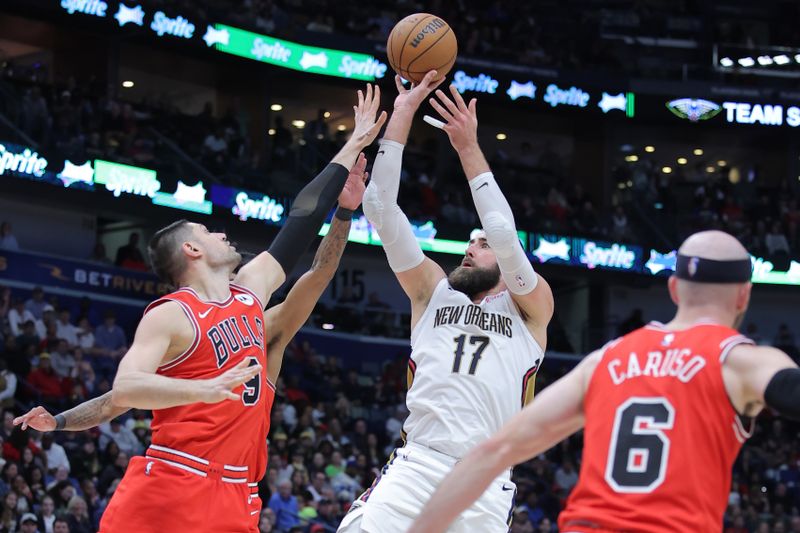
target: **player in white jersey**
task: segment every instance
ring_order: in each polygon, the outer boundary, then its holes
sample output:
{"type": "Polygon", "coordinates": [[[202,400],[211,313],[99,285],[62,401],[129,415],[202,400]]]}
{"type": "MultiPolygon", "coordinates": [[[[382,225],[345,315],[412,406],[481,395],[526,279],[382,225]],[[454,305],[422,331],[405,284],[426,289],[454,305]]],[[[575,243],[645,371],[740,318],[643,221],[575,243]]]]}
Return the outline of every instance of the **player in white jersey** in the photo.
{"type": "MultiPolygon", "coordinates": [[[[517,413],[533,395],[534,378],[544,356],[547,326],[553,314],[553,295],[546,281],[536,275],[520,244],[510,206],[502,194],[478,145],[476,100],[467,105],[453,86],[450,99],[442,90],[429,100],[445,121],[444,129],[460,158],[483,228],[472,233],[462,264],[448,275],[437,263],[425,257],[397,203],[403,149],[416,109],[438,84],[433,71],[418,85],[407,91],[396,77],[399,94],[373,166],[372,179],[363,201],[364,212],[379,234],[390,265],[411,302],[412,352],[409,367],[408,418],[405,423],[406,444],[395,452],[372,487],[356,500],[337,533],[405,533],[446,474],[472,446],[486,439],[517,413]]],[[[450,533],[506,533],[516,490],[508,471],[499,477],[481,498],[450,527],[450,533]]]]}

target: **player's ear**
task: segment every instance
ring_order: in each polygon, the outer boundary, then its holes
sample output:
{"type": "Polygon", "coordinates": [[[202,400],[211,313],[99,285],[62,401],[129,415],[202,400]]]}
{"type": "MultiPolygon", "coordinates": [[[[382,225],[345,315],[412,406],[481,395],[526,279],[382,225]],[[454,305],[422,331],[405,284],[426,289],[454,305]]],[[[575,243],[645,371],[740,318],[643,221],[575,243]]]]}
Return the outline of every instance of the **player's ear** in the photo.
{"type": "Polygon", "coordinates": [[[668,290],[672,301],[677,307],[679,304],[679,300],[677,288],[678,278],[673,274],[668,280],[668,290]]]}
{"type": "Polygon", "coordinates": [[[748,307],[751,293],[752,285],[751,283],[746,283],[741,285],[737,293],[737,298],[736,305],[737,311],[745,311],[748,307]]]}
{"type": "Polygon", "coordinates": [[[197,243],[190,241],[185,241],[182,245],[181,249],[184,255],[191,258],[197,258],[203,255],[197,243]]]}

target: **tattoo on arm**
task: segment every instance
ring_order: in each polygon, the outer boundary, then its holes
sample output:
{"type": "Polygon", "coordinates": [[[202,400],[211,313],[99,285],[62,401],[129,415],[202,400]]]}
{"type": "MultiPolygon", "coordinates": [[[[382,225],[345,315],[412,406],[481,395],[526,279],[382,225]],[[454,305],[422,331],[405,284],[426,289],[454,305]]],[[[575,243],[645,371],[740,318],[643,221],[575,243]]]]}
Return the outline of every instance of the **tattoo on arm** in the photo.
{"type": "Polygon", "coordinates": [[[79,431],[91,428],[105,422],[109,421],[127,411],[129,408],[115,406],[112,402],[112,393],[109,391],[101,396],[85,402],[61,414],[65,420],[64,431],[79,431]]]}
{"type": "Polygon", "coordinates": [[[324,237],[318,248],[313,261],[311,269],[313,271],[325,270],[330,269],[331,271],[335,270],[343,253],[347,240],[351,223],[348,221],[343,221],[336,217],[333,217],[328,234],[324,237]]]}

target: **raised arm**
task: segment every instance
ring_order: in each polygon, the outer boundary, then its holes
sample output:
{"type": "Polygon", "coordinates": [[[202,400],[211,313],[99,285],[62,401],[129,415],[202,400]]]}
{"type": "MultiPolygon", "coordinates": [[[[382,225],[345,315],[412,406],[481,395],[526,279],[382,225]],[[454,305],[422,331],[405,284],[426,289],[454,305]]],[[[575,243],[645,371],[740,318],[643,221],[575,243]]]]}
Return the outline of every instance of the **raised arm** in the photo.
{"type": "Polygon", "coordinates": [[[335,274],[347,242],[353,212],[360,204],[364,194],[365,184],[368,174],[365,170],[366,160],[362,153],[350,174],[343,190],[339,197],[339,207],[335,213],[329,231],[320,244],[315,255],[311,268],[294,285],[283,302],[265,312],[265,330],[270,334],[267,342],[268,350],[268,376],[271,382],[275,383],[279,375],[286,345],[307,320],[322,294],[335,274]]]}
{"type": "Polygon", "coordinates": [[[258,365],[246,366],[251,362],[245,359],[238,365],[211,379],[177,379],[156,374],[158,367],[184,351],[193,338],[193,328],[177,302],[167,302],[153,309],[144,315],[137,328],[133,344],[121,361],[113,384],[112,403],[119,408],[160,409],[199,402],[216,403],[225,400],[238,400],[241,395],[232,392],[263,369],[258,365]]]}
{"type": "Polygon", "coordinates": [[[572,371],[537,395],[533,401],[503,427],[499,432],[470,451],[441,483],[411,528],[407,533],[443,533],[452,521],[481,496],[490,483],[504,471],[519,463],[542,453],[584,426],[583,401],[589,380],[601,357],[601,352],[595,352],[586,358],[572,371]]]}
{"type": "Polygon", "coordinates": [[[68,410],[54,416],[47,411],[43,406],[38,406],[21,416],[14,419],[13,423],[16,426],[21,424],[23,431],[29,427],[40,432],[61,431],[81,431],[92,428],[109,421],[128,411],[128,407],[115,406],[112,401],[112,392],[110,391],[98,397],[86,401],[68,410]]]}
{"type": "Polygon", "coordinates": [[[341,192],[351,168],[355,164],[360,152],[374,141],[386,119],[386,112],[377,115],[380,103],[380,91],[378,87],[367,84],[366,95],[358,90],[358,105],[354,106],[355,114],[355,125],[353,135],[328,166],[300,191],[294,201],[286,222],[266,252],[260,254],[246,265],[242,267],[236,277],[235,282],[250,289],[266,303],[271,295],[285,280],[287,275],[291,273],[300,258],[317,235],[320,227],[341,192]]]}
{"type": "Polygon", "coordinates": [[[436,91],[437,100],[431,97],[430,102],[446,122],[444,129],[458,154],[472,193],[473,199],[489,245],[495,253],[502,276],[513,299],[524,315],[528,328],[542,346],[546,344],[546,328],[553,314],[554,304],[552,292],[547,282],[535,272],[519,241],[513,214],[507,200],[500,189],[480,148],[477,135],[478,123],[476,105],[477,101],[473,98],[467,106],[455,86],[450,86],[451,99],[442,90],[436,91]]]}
{"type": "Polygon", "coordinates": [[[436,284],[445,277],[445,273],[437,263],[425,257],[412,231],[409,221],[397,204],[402,163],[402,153],[416,112],[422,102],[440,82],[435,82],[436,72],[431,70],[419,85],[405,89],[397,75],[395,79],[399,94],[395,100],[393,110],[373,166],[372,179],[367,189],[364,200],[364,213],[378,232],[390,266],[411,302],[412,310],[411,325],[412,329],[426,308],[436,284]]]}

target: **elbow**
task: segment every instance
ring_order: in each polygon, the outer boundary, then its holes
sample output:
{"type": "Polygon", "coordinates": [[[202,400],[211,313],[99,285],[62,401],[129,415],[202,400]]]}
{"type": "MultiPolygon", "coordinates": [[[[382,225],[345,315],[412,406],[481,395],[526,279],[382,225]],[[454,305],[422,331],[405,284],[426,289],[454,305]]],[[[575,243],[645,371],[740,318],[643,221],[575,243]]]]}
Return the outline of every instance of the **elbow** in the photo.
{"type": "Polygon", "coordinates": [[[116,384],[112,390],[112,394],[111,398],[113,406],[118,407],[128,407],[128,397],[124,390],[120,390],[116,384]]]}
{"type": "Polygon", "coordinates": [[[111,393],[111,402],[114,407],[132,407],[131,403],[131,392],[129,387],[124,379],[120,379],[119,376],[114,381],[111,393]]]}

